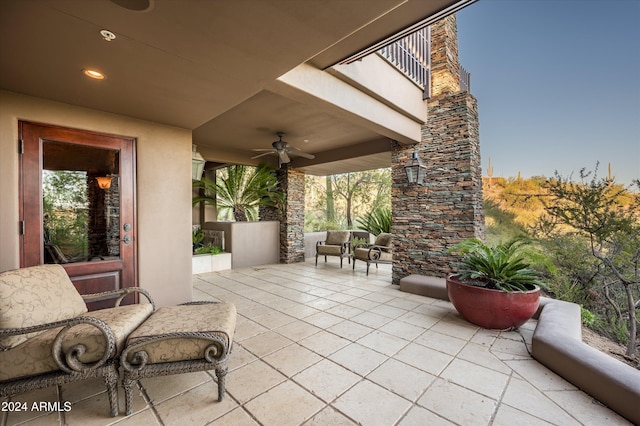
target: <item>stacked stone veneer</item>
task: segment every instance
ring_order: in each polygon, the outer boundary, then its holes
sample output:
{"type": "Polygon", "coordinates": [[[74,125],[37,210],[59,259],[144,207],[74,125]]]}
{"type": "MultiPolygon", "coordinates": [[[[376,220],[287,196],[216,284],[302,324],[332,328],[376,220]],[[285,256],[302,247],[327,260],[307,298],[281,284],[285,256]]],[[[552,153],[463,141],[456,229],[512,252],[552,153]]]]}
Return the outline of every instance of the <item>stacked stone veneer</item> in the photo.
{"type": "Polygon", "coordinates": [[[286,194],[284,205],[280,209],[269,207],[260,209],[260,220],[276,220],[280,221],[280,263],[289,263],[302,262],[305,260],[304,253],[304,220],[305,176],[303,172],[288,168],[285,164],[282,168],[276,171],[279,184],[279,189],[286,194]]]}
{"type": "Polygon", "coordinates": [[[484,221],[477,102],[468,92],[459,92],[457,56],[457,42],[455,38],[455,16],[444,19],[432,27],[432,96],[428,101],[428,120],[422,128],[422,141],[414,146],[401,146],[395,143],[392,152],[392,232],[396,236],[392,278],[394,284],[398,284],[400,279],[411,274],[418,274],[442,277],[453,271],[457,257],[448,253],[449,249],[458,242],[471,237],[484,238],[484,221]],[[408,185],[404,165],[416,150],[426,167],[426,186],[408,185]]]}

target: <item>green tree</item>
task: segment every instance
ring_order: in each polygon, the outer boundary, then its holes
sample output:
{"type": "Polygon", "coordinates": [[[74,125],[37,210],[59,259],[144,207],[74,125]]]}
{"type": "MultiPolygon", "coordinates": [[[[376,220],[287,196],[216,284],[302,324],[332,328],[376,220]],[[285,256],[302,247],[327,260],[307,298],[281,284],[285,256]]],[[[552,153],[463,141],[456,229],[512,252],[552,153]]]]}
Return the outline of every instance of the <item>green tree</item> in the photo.
{"type": "Polygon", "coordinates": [[[203,202],[216,205],[221,215],[228,217],[232,216],[237,221],[254,221],[259,220],[259,206],[281,206],[283,194],[278,189],[278,183],[274,169],[265,164],[256,167],[241,165],[233,165],[218,171],[215,181],[205,178],[193,182],[193,188],[204,189],[205,194],[193,198],[193,205],[203,202]]]}
{"type": "MultiPolygon", "coordinates": [[[[614,314],[611,322],[626,325],[627,355],[632,356],[636,350],[637,338],[637,322],[636,311],[639,305],[640,295],[640,197],[636,196],[633,203],[626,205],[621,203],[621,199],[629,198],[630,194],[629,188],[617,185],[610,179],[597,177],[597,166],[594,172],[580,171],[580,182],[573,181],[571,177],[565,178],[556,173],[554,178],[547,180],[546,187],[549,196],[540,198],[545,205],[546,216],[540,219],[537,230],[551,240],[568,236],[572,238],[580,238],[585,241],[596,268],[589,276],[588,281],[594,283],[594,287],[614,314]]],[[[640,180],[633,183],[640,188],[640,180]]]]}

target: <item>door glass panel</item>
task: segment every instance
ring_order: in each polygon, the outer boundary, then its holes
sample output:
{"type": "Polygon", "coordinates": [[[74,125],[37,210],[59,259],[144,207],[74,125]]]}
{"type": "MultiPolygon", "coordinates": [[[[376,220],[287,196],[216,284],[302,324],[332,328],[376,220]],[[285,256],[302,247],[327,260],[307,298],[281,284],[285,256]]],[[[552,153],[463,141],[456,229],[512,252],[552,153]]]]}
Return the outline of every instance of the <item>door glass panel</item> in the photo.
{"type": "Polygon", "coordinates": [[[120,231],[119,150],[50,141],[43,141],[43,166],[42,183],[43,205],[43,239],[45,263],[68,263],[120,259],[120,231]]]}

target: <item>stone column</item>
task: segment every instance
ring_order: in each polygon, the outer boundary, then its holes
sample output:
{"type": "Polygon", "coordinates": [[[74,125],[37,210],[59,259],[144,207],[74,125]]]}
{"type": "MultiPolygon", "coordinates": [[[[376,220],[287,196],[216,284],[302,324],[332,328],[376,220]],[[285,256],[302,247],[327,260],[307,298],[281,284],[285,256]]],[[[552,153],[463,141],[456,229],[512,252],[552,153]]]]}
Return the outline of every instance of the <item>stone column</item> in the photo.
{"type": "Polygon", "coordinates": [[[304,261],[304,222],[305,174],[302,172],[283,165],[276,173],[279,184],[279,189],[284,192],[285,198],[284,205],[279,209],[268,207],[260,209],[260,220],[280,220],[280,263],[295,263],[304,261]]]}
{"type": "Polygon", "coordinates": [[[471,237],[484,238],[484,221],[477,103],[473,96],[459,88],[459,69],[454,15],[432,26],[432,97],[427,100],[428,110],[427,122],[422,128],[422,141],[414,146],[401,146],[395,143],[392,152],[392,231],[396,236],[392,278],[394,285],[403,277],[412,274],[418,274],[442,277],[452,271],[456,257],[448,254],[447,250],[458,242],[471,237]],[[415,150],[426,166],[426,186],[410,185],[407,180],[404,165],[415,150]]]}

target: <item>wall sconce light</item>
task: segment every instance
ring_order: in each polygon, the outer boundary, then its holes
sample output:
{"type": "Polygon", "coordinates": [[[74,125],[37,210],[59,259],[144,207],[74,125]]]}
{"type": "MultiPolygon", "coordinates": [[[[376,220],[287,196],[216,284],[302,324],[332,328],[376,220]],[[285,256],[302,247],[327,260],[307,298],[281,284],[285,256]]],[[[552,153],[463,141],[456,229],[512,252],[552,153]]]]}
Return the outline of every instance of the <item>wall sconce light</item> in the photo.
{"type": "Polygon", "coordinates": [[[112,177],[106,176],[102,177],[96,177],[96,182],[97,180],[98,187],[104,190],[109,189],[111,186],[112,181],[112,177]]]}
{"type": "Polygon", "coordinates": [[[404,165],[407,176],[408,182],[411,184],[417,184],[425,187],[426,166],[422,162],[419,156],[417,151],[414,151],[412,156],[404,165]]]}
{"type": "Polygon", "coordinates": [[[197,150],[197,146],[194,144],[192,144],[192,180],[200,180],[202,177],[204,171],[204,167],[206,162],[202,156],[197,150]]]}

